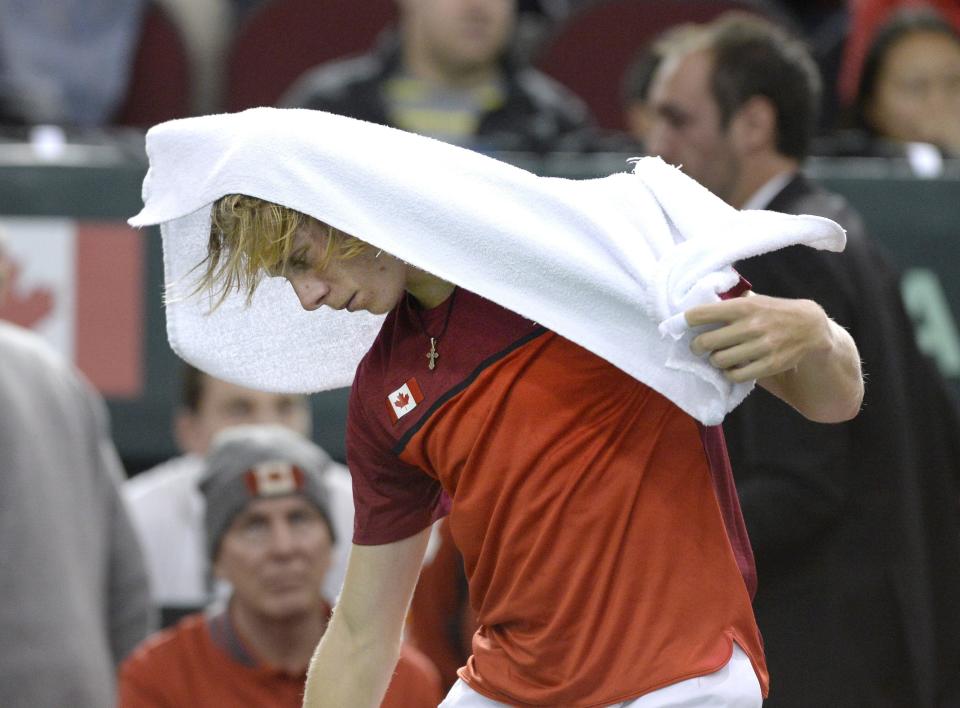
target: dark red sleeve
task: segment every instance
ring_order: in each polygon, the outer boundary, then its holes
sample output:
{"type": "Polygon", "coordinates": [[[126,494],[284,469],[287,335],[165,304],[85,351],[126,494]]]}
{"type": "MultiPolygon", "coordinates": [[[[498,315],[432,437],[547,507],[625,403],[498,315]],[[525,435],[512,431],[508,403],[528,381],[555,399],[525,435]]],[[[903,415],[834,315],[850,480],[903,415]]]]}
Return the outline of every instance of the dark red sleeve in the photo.
{"type": "Polygon", "coordinates": [[[720,294],[719,297],[723,300],[733,299],[741,296],[748,291],[752,289],[752,284],[741,275],[737,284],[725,292],[720,294]]]}
{"type": "Polygon", "coordinates": [[[352,476],[355,516],[353,542],[359,545],[379,545],[404,539],[417,533],[448,513],[448,501],[438,481],[417,468],[403,463],[391,448],[389,439],[378,430],[375,416],[368,416],[362,390],[361,366],[351,391],[347,423],[347,462],[352,476]]]}

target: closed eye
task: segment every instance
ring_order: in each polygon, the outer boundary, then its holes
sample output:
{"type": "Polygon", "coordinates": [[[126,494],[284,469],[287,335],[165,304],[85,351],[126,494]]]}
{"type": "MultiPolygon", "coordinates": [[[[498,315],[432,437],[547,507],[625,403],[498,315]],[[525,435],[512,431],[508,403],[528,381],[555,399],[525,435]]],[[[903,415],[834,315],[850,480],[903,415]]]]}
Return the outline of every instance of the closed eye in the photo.
{"type": "Polygon", "coordinates": [[[657,113],[672,129],[680,130],[686,127],[690,121],[690,116],[685,112],[674,106],[668,105],[657,106],[657,113]]]}
{"type": "Polygon", "coordinates": [[[308,257],[308,250],[304,248],[292,254],[283,265],[281,269],[282,273],[301,273],[309,269],[310,265],[308,257]]]}

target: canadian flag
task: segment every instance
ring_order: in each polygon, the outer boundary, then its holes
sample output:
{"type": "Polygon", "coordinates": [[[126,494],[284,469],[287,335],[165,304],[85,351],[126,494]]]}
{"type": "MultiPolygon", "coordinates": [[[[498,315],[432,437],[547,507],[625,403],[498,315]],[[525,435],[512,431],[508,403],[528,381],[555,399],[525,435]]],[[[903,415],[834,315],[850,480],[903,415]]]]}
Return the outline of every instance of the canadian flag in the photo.
{"type": "Polygon", "coordinates": [[[245,478],[246,485],[252,496],[261,497],[284,495],[294,493],[304,487],[304,472],[297,467],[287,462],[273,461],[262,463],[247,471],[245,478]]]}
{"type": "Polygon", "coordinates": [[[8,217],[0,219],[0,227],[8,237],[6,249],[11,268],[0,298],[0,318],[34,330],[79,367],[105,396],[118,398],[137,398],[144,389],[144,305],[143,301],[145,260],[144,236],[123,223],[78,221],[64,218],[8,217]]]}
{"type": "Polygon", "coordinates": [[[387,396],[387,406],[393,423],[396,424],[398,420],[411,411],[423,400],[423,394],[414,376],[397,389],[387,396]]]}

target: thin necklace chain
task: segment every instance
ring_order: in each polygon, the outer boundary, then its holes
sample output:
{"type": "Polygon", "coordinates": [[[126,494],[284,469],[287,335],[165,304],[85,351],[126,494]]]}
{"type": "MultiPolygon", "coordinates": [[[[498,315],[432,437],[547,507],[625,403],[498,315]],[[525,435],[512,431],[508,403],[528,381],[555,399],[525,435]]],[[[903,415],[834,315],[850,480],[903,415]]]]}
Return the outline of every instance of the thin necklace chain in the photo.
{"type": "Polygon", "coordinates": [[[442,327],[440,333],[433,337],[427,330],[423,320],[422,315],[419,309],[415,309],[416,316],[421,332],[430,339],[430,349],[426,355],[428,362],[428,369],[432,371],[436,366],[436,361],[439,357],[436,345],[445,334],[449,323],[455,299],[459,289],[455,286],[448,300],[448,304],[442,327]]]}

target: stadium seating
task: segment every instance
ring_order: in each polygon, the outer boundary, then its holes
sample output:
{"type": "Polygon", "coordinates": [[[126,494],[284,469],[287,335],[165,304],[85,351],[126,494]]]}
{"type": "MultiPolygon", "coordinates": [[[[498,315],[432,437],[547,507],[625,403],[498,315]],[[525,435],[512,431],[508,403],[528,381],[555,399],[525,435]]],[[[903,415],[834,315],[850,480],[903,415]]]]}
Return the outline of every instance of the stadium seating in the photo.
{"type": "Polygon", "coordinates": [[[282,94],[302,73],[320,63],[364,51],[373,44],[379,32],[391,22],[395,15],[394,0],[270,0],[256,10],[239,29],[227,56],[225,101],[228,112],[260,105],[274,105],[282,94]]]}
{"type": "Polygon", "coordinates": [[[534,58],[534,63],[583,98],[594,113],[600,126],[609,129],[625,129],[621,96],[621,85],[627,69],[644,45],[664,30],[678,23],[709,21],[725,11],[738,9],[768,16],[772,14],[765,4],[746,0],[604,0],[587,5],[564,21],[550,37],[546,38],[534,58]]]}
{"type": "Polygon", "coordinates": [[[160,5],[151,2],[145,13],[140,40],[129,79],[127,96],[113,119],[113,123],[124,126],[147,127],[156,123],[189,115],[190,109],[190,66],[184,41],[175,23],[160,5]]]}

